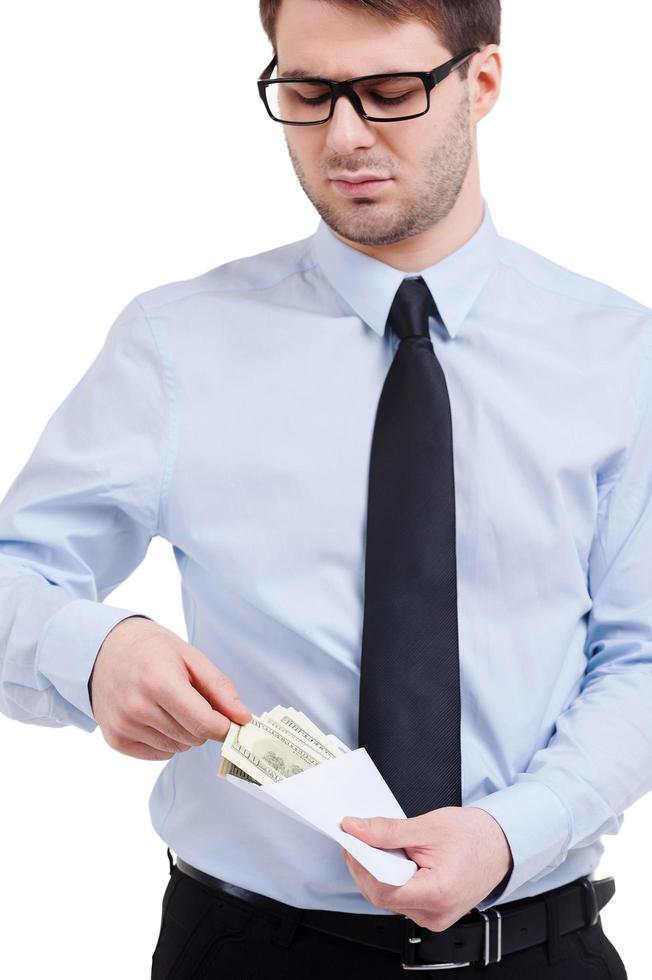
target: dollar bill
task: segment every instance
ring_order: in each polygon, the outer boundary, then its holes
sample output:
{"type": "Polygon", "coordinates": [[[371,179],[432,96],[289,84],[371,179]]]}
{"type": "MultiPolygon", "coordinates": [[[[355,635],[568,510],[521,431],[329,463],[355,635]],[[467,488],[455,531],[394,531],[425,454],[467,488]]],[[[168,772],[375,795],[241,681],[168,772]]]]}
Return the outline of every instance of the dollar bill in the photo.
{"type": "Polygon", "coordinates": [[[222,747],[222,756],[217,775],[223,778],[229,774],[258,785],[272,784],[336,757],[350,749],[333,735],[325,734],[302,712],[294,708],[279,705],[259,716],[255,715],[245,726],[232,722],[222,747]]]}

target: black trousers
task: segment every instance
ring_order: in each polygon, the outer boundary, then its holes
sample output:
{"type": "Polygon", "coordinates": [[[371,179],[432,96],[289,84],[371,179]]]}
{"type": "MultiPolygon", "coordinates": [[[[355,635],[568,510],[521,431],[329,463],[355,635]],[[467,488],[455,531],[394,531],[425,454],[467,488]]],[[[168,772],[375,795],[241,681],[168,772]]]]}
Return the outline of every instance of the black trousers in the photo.
{"type": "Polygon", "coordinates": [[[487,980],[628,980],[625,967],[617,951],[603,932],[601,921],[560,937],[558,946],[552,950],[546,943],[504,956],[499,963],[433,971],[422,970],[414,972],[403,969],[399,954],[378,950],[324,934],[300,925],[292,936],[285,936],[285,944],[274,939],[277,922],[270,914],[243,904],[182,873],[175,864],[163,896],[160,932],[152,960],[151,980],[372,980],[405,980],[410,976],[444,980],[467,980],[471,977],[487,980]]]}

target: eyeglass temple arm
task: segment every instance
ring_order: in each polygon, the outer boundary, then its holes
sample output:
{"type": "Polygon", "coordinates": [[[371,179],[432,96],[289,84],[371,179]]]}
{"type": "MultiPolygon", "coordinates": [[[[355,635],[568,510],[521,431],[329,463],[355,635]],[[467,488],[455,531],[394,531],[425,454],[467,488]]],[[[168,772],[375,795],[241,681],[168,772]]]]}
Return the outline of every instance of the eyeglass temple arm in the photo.
{"type": "MultiPolygon", "coordinates": [[[[481,49],[476,47],[463,52],[459,57],[455,58],[446,66],[442,68],[434,69],[431,75],[433,83],[437,83],[445,79],[452,70],[457,67],[474,54],[481,49]]],[[[264,80],[269,79],[277,62],[277,56],[275,53],[270,62],[261,75],[259,80],[264,80]]]]}
{"type": "Polygon", "coordinates": [[[264,80],[269,79],[275,66],[277,62],[277,56],[275,53],[270,62],[261,75],[259,80],[264,80]]]}
{"type": "Polygon", "coordinates": [[[454,70],[459,67],[474,54],[482,49],[477,48],[469,49],[453,59],[446,65],[433,70],[430,74],[433,85],[442,81],[454,70]]]}

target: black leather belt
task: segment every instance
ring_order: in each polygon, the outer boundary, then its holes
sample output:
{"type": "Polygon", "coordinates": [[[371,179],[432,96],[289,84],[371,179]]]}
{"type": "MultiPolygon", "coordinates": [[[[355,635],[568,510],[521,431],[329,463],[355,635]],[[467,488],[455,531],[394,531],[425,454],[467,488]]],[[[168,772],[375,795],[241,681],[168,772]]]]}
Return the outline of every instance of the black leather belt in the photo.
{"type": "MultiPolygon", "coordinates": [[[[499,962],[502,956],[545,942],[548,937],[548,922],[556,921],[560,935],[597,923],[600,911],[615,893],[614,877],[592,880],[586,876],[536,896],[489,907],[485,911],[473,910],[444,931],[434,932],[418,925],[405,916],[397,914],[369,914],[298,908],[214,877],[190,865],[177,856],[176,866],[178,870],[217,891],[264,912],[271,913],[280,920],[277,940],[287,945],[299,925],[375,948],[400,953],[404,969],[446,969],[499,962]]],[[[171,873],[174,866],[168,849],[171,873]]]]}

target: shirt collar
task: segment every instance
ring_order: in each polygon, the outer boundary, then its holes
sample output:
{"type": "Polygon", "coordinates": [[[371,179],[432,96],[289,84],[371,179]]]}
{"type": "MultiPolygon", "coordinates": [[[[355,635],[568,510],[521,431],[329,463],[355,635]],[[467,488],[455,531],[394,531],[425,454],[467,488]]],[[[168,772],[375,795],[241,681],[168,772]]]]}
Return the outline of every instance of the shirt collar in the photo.
{"type": "Polygon", "coordinates": [[[321,218],[312,239],[313,255],[330,283],[364,321],[380,336],[384,335],[389,312],[396,292],[403,279],[418,275],[423,277],[435,301],[444,325],[450,337],[455,337],[461,325],[490,276],[498,256],[498,236],[486,201],[483,197],[484,212],[481,224],[472,237],[456,250],[421,272],[407,273],[366,254],[340,240],[321,218]]]}

